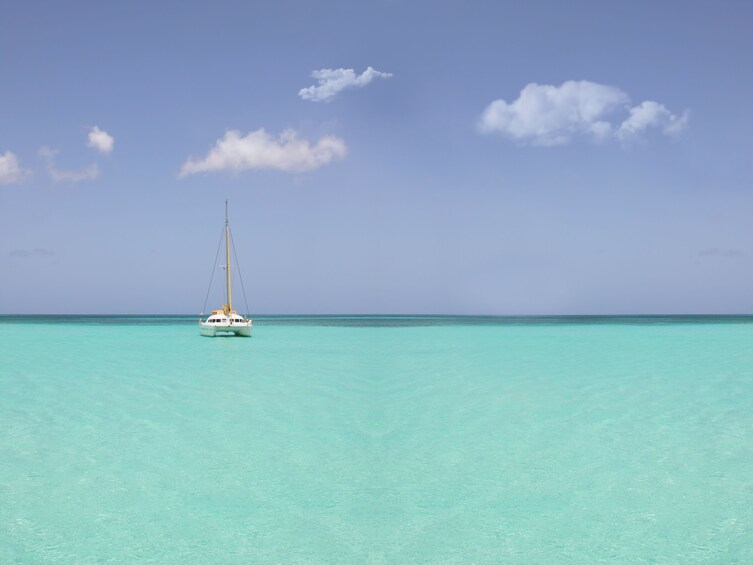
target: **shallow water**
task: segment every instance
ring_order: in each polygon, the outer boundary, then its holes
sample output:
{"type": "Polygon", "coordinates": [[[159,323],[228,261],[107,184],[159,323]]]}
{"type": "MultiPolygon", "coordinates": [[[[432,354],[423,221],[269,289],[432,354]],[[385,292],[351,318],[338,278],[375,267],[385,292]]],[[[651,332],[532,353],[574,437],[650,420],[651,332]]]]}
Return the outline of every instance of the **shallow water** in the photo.
{"type": "Polygon", "coordinates": [[[68,563],[431,562],[520,563],[753,562],[753,317],[499,318],[396,317],[264,318],[255,322],[254,338],[200,338],[195,318],[111,317],[5,317],[0,320],[0,563],[68,563]]]}

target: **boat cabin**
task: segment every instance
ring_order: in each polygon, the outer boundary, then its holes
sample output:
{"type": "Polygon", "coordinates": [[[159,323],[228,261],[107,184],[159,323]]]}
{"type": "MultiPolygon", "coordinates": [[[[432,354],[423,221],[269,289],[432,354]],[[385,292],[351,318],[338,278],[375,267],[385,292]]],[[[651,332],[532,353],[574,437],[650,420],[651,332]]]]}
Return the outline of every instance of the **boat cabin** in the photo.
{"type": "Polygon", "coordinates": [[[235,311],[232,311],[227,314],[222,310],[214,310],[211,315],[206,321],[206,323],[214,323],[227,324],[228,322],[233,323],[233,322],[240,323],[247,322],[244,318],[235,311]]]}

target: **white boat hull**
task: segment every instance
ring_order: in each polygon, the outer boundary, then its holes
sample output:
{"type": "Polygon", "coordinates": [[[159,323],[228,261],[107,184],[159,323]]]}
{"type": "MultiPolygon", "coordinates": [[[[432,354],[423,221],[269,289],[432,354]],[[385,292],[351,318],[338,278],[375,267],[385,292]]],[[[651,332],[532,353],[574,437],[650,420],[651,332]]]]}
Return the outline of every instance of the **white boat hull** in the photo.
{"type": "Polygon", "coordinates": [[[200,323],[200,331],[202,336],[211,337],[233,335],[247,337],[252,337],[252,323],[242,324],[237,323],[233,324],[222,324],[200,323]]]}

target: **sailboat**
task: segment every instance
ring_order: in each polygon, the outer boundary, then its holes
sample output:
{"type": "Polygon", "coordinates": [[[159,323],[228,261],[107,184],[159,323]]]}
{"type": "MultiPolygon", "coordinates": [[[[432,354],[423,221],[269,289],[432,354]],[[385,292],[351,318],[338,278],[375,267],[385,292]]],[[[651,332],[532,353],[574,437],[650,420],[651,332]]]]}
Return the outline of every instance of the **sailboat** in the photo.
{"type": "Polygon", "coordinates": [[[226,256],[226,263],[225,267],[226,275],[226,302],[221,309],[213,310],[210,316],[204,322],[200,317],[199,322],[201,335],[211,337],[230,334],[238,336],[252,337],[252,320],[239,314],[233,307],[231,280],[231,238],[228,217],[228,210],[227,201],[225,201],[225,228],[224,233],[226,256]]]}

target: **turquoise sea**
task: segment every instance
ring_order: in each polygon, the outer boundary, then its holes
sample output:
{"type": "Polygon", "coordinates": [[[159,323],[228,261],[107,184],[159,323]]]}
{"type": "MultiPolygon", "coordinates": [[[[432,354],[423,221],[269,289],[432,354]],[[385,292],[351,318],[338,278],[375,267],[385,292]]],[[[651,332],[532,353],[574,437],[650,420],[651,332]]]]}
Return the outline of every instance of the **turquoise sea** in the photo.
{"type": "Polygon", "coordinates": [[[0,316],[0,563],[753,563],[753,317],[503,318],[381,317],[259,318],[252,338],[200,338],[195,317],[20,317],[0,316]]]}

